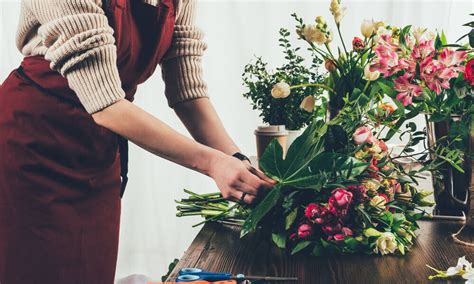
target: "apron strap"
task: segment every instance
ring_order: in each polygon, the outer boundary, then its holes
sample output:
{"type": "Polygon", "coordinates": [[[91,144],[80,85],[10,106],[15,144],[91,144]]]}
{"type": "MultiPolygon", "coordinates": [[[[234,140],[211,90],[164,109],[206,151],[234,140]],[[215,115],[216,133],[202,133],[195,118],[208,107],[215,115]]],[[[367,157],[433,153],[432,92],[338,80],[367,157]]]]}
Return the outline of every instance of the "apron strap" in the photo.
{"type": "Polygon", "coordinates": [[[128,181],[128,163],[129,157],[128,140],[122,136],[118,136],[119,152],[120,156],[121,172],[120,172],[122,184],[121,182],[121,188],[120,197],[122,198],[124,194],[128,181]]]}

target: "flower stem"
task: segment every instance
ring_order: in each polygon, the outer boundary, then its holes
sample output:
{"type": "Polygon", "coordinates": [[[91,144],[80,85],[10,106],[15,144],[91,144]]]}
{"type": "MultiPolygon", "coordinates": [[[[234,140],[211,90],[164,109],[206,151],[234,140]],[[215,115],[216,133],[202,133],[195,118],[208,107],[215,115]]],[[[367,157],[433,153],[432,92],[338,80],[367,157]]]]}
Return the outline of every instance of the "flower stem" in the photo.
{"type": "Polygon", "coordinates": [[[345,43],[340,30],[340,24],[336,24],[337,30],[342,43],[344,49],[346,53],[347,55],[348,53],[348,51],[345,45],[345,43]]]}

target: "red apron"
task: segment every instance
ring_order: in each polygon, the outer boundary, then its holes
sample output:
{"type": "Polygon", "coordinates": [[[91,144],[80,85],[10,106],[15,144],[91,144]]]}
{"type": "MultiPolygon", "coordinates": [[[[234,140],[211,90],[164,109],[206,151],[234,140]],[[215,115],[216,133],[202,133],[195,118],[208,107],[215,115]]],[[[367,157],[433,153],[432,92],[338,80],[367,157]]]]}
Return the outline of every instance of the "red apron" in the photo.
{"type": "MultiPolygon", "coordinates": [[[[119,151],[119,136],[96,124],[80,103],[77,97],[60,74],[50,69],[49,64],[42,56],[26,57],[19,68],[12,72],[0,88],[0,284],[30,283],[48,284],[61,283],[114,283],[119,231],[121,182],[120,172],[126,170],[126,162],[121,166],[120,160],[126,157],[125,151],[119,151]]],[[[135,0],[110,0],[108,5],[104,5],[109,22],[115,31],[120,77],[128,100],[132,101],[138,85],[151,76],[160,60],[171,45],[175,21],[175,12],[173,0],[162,0],[158,8],[135,0]]]]}

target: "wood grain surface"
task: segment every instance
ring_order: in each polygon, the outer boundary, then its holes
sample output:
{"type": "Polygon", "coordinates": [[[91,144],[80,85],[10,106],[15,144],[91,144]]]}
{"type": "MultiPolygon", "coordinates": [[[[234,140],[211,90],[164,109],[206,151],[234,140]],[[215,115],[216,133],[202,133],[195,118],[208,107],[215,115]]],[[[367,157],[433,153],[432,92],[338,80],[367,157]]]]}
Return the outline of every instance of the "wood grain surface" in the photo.
{"type": "Polygon", "coordinates": [[[436,283],[463,283],[463,280],[453,281],[429,281],[428,276],[433,274],[426,264],[442,269],[446,269],[456,264],[459,257],[464,256],[474,262],[474,248],[458,245],[452,241],[451,234],[457,231],[463,223],[451,221],[428,220],[419,222],[421,228],[417,231],[418,237],[412,251],[405,256],[345,255],[332,255],[319,257],[305,256],[291,256],[286,252],[275,247],[270,241],[262,240],[255,234],[242,239],[239,238],[239,228],[213,223],[204,226],[169,277],[168,282],[173,282],[180,269],[186,267],[196,267],[215,272],[221,272],[242,273],[246,275],[299,277],[299,281],[291,283],[436,283]]]}

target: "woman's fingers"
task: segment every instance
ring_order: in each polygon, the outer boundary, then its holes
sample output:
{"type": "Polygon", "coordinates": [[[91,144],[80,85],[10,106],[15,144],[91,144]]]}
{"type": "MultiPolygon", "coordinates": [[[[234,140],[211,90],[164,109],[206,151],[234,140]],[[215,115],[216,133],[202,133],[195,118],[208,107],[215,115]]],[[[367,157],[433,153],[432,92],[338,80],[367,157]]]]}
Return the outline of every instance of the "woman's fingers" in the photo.
{"type": "Polygon", "coordinates": [[[252,166],[250,166],[249,169],[250,172],[261,179],[272,185],[275,185],[277,182],[270,178],[265,175],[264,173],[252,166]]]}
{"type": "Polygon", "coordinates": [[[256,196],[239,191],[232,191],[231,194],[235,202],[242,202],[246,204],[251,204],[256,200],[256,196]]]}

